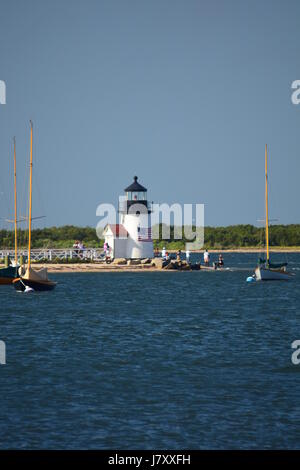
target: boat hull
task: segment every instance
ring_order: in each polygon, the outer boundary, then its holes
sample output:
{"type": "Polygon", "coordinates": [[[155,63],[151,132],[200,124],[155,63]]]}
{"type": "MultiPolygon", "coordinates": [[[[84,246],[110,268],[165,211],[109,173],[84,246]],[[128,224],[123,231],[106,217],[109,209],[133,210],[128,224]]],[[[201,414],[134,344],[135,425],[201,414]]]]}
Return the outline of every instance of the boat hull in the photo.
{"type": "Polygon", "coordinates": [[[13,283],[13,280],[16,278],[5,278],[0,277],[0,285],[9,285],[13,283]]]}
{"type": "Polygon", "coordinates": [[[17,276],[17,268],[15,267],[10,266],[5,268],[0,269],[0,285],[7,285],[12,284],[12,283],[17,276]]]}
{"type": "Polygon", "coordinates": [[[292,276],[291,274],[283,270],[269,269],[261,267],[257,267],[255,270],[255,274],[257,282],[258,281],[279,280],[289,280],[293,277],[292,276]]]}
{"type": "Polygon", "coordinates": [[[44,282],[32,280],[25,279],[21,278],[16,278],[18,279],[13,280],[13,284],[16,290],[22,292],[24,292],[26,287],[27,286],[35,290],[36,291],[49,291],[54,289],[57,284],[56,282],[50,281],[44,281],[44,282]]]}

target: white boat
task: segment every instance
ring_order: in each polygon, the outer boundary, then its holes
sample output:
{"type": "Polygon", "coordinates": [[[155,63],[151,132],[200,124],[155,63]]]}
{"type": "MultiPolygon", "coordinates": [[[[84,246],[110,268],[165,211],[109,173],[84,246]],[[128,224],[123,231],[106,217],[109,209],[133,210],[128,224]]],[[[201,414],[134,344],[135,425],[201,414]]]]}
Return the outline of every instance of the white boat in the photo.
{"type": "Polygon", "coordinates": [[[268,185],[267,162],[267,144],[265,147],[265,195],[266,217],[265,221],[266,243],[266,259],[259,259],[259,265],[256,267],[254,277],[256,281],[277,280],[288,280],[292,278],[293,274],[289,273],[286,269],[287,263],[283,263],[275,264],[270,262],[269,247],[269,230],[268,207],[268,185]]]}

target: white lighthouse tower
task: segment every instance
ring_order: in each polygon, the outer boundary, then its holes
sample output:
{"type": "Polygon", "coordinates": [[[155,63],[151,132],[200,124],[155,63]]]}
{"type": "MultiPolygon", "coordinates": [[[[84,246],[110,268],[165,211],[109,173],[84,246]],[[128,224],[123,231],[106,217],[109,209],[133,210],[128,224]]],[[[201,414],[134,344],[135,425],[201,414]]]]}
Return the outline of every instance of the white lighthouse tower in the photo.
{"type": "Polygon", "coordinates": [[[105,226],[103,233],[105,239],[105,243],[109,246],[111,258],[118,259],[118,258],[135,259],[153,258],[153,244],[151,230],[151,219],[150,215],[152,211],[151,205],[147,200],[147,189],[138,182],[138,178],[136,175],[132,184],[125,189],[125,196],[119,199],[119,208],[120,224],[109,224],[105,226]]]}
{"type": "Polygon", "coordinates": [[[124,227],[128,234],[126,246],[126,258],[132,259],[153,258],[153,244],[151,232],[151,204],[148,203],[147,198],[147,189],[138,182],[138,178],[136,175],[132,184],[125,189],[125,196],[123,200],[119,205],[119,211],[121,219],[121,223],[124,227]]]}

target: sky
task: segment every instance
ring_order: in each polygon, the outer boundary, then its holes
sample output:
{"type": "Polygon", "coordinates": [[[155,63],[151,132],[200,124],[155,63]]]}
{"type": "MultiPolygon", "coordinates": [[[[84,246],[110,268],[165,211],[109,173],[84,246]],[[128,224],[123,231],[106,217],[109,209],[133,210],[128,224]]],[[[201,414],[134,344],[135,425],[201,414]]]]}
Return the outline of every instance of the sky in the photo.
{"type": "Polygon", "coordinates": [[[205,225],[258,224],[257,220],[264,217],[264,145],[269,144],[270,217],[285,223],[300,223],[299,197],[300,193],[300,107],[291,103],[291,83],[300,78],[300,1],[248,0],[62,0],[42,1],[0,0],[0,79],[6,82],[6,104],[0,106],[0,218],[13,215],[12,137],[17,139],[18,191],[20,213],[26,210],[30,136],[29,119],[34,122],[34,143],[33,216],[47,215],[35,224],[47,226],[70,224],[96,226],[96,208],[101,203],[115,203],[136,174],[148,191],[149,199],[157,203],[205,203],[205,225]]]}

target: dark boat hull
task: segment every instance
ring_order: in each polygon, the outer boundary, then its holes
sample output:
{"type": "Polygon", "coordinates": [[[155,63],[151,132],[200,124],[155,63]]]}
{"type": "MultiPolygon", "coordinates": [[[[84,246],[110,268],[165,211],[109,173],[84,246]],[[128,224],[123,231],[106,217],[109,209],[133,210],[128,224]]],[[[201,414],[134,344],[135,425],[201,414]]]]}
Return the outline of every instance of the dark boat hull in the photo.
{"type": "Polygon", "coordinates": [[[9,285],[13,283],[13,280],[16,278],[5,278],[0,277],[0,285],[9,285]]]}
{"type": "Polygon", "coordinates": [[[12,283],[17,277],[17,268],[15,267],[10,266],[5,268],[0,269],[0,285],[8,285],[12,283]]]}
{"type": "Polygon", "coordinates": [[[14,280],[13,279],[13,284],[16,290],[19,291],[24,292],[26,287],[27,286],[35,290],[36,291],[49,291],[54,289],[57,283],[56,282],[48,281],[43,282],[25,279],[22,279],[18,278],[14,280]]]}

